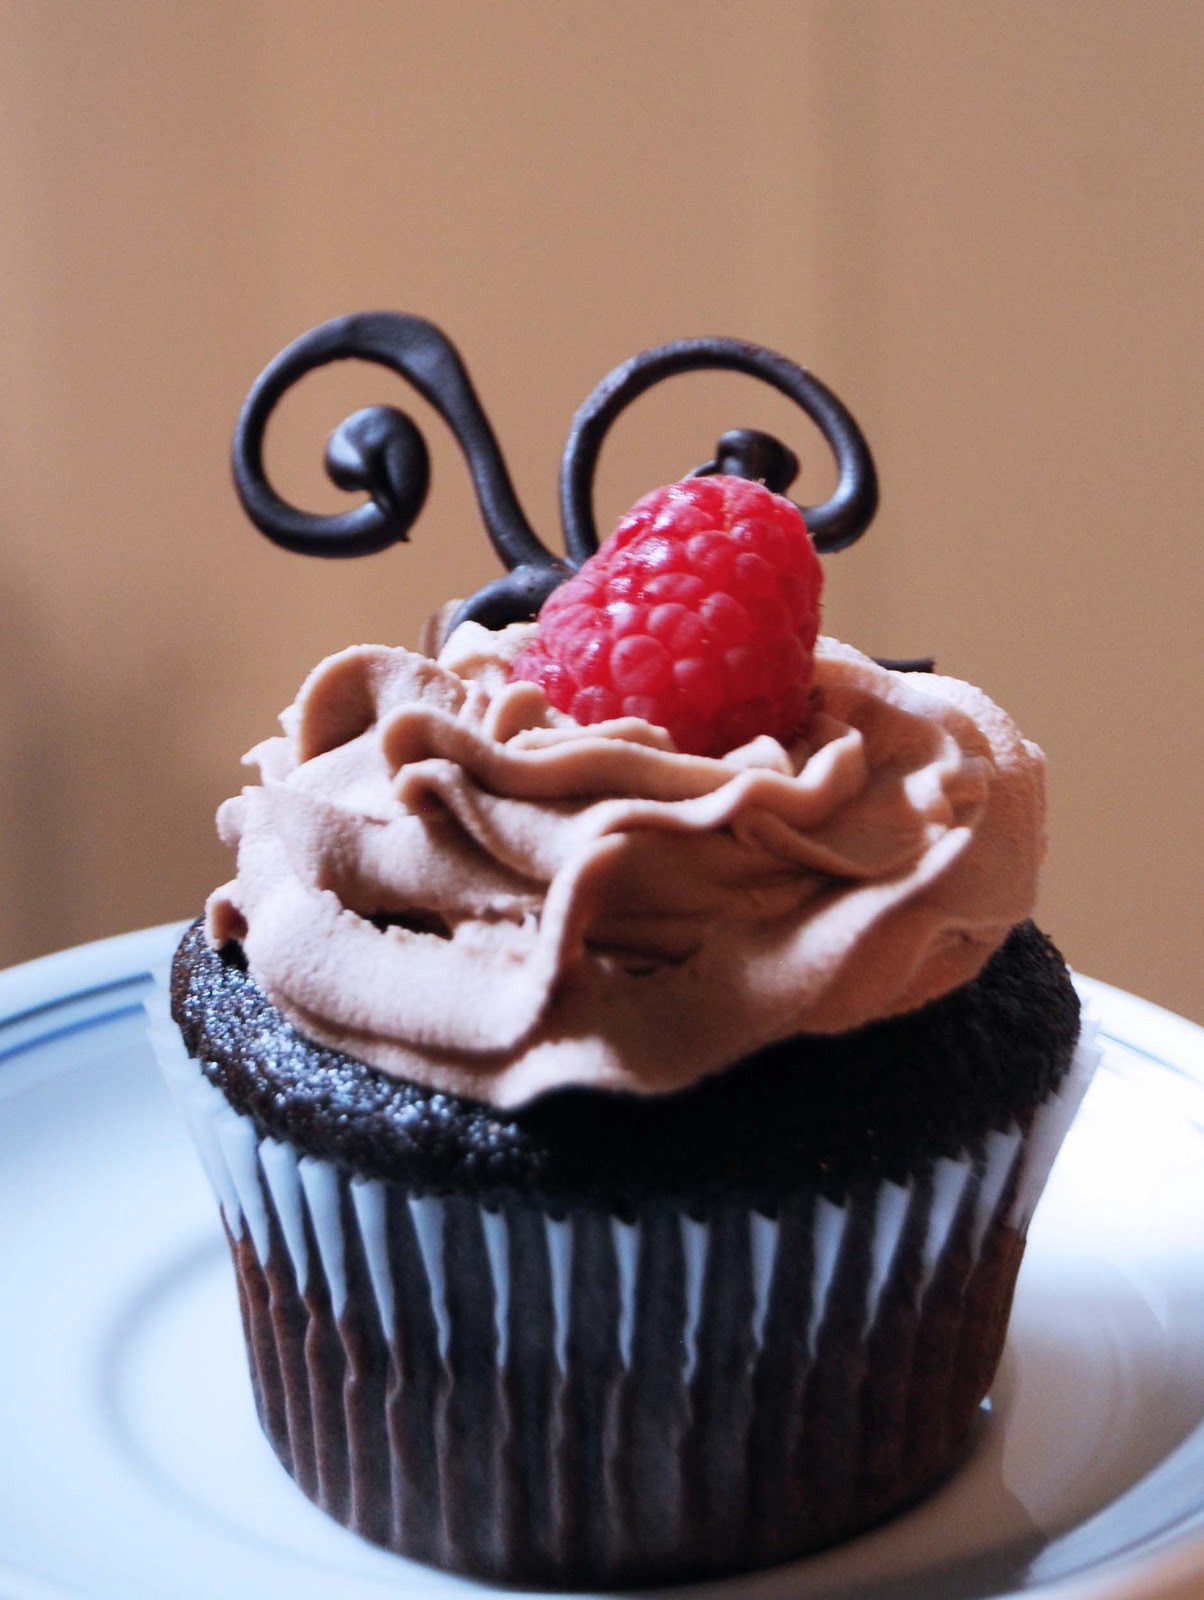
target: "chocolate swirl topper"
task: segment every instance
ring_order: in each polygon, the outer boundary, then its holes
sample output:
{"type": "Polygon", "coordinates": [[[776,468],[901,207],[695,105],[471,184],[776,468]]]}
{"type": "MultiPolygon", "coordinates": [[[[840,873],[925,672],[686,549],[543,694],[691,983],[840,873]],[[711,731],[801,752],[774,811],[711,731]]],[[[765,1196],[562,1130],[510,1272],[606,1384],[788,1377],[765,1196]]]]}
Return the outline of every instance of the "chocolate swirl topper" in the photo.
{"type": "MultiPolygon", "coordinates": [[[[250,520],[274,542],[299,553],[341,557],[372,553],[406,539],[425,502],[430,474],[426,443],[410,418],[393,406],[371,406],[347,418],[329,438],[324,459],[329,478],[343,490],[366,492],[370,499],[341,514],[323,515],[298,510],[282,499],[267,480],[262,446],[269,417],[286,392],[310,372],[337,360],[360,359],[380,364],[408,380],[448,423],[465,456],[486,530],[508,574],[481,589],[461,605],[452,623],[474,619],[491,629],[535,617],[547,596],[598,549],[592,502],[597,463],[606,434],[626,406],[666,377],[707,369],[736,371],[764,380],[796,403],[821,430],[836,459],[839,480],[831,499],[819,506],[800,508],[818,552],[843,549],[862,535],[878,507],[875,467],[862,433],[839,399],[815,377],[789,359],[751,343],[716,337],[681,340],[644,352],[612,371],[577,412],[566,442],[560,473],[560,502],[567,559],[558,557],[543,544],[522,511],[498,444],[458,352],[440,331],[422,318],[378,311],[337,318],[311,330],[281,352],[257,380],[246,400],[234,436],[232,461],[235,486],[250,520]]],[[[696,469],[692,476],[723,472],[756,479],[783,495],[798,473],[797,457],[773,435],[738,429],[721,437],[713,459],[696,469]]]]}

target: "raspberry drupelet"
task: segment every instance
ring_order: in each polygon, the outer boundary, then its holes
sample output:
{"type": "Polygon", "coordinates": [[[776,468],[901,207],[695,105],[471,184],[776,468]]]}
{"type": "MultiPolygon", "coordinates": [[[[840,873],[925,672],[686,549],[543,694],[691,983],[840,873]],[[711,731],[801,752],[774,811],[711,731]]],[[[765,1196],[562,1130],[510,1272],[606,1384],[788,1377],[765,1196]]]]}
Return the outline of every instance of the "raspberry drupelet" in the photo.
{"type": "Polygon", "coordinates": [[[790,743],[806,726],[823,571],[799,510],[791,501],[741,477],[716,475],[673,483],[647,494],[623,517],[610,539],[544,603],[537,633],[515,662],[512,677],[539,683],[553,706],[585,725],[633,715],[667,730],[679,751],[717,757],[764,733],[790,743]]]}

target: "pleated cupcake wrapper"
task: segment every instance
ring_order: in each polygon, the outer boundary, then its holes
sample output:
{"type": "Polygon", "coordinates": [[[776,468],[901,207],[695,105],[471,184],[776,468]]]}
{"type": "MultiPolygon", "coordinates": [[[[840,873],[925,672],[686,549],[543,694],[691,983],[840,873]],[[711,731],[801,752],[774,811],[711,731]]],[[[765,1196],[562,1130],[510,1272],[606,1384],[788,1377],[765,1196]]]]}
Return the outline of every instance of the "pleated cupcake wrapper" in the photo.
{"type": "Polygon", "coordinates": [[[533,1200],[413,1194],[396,1182],[358,1176],[258,1132],[188,1058],[161,993],[148,1000],[149,1032],[220,1202],[233,1256],[259,1417],[280,1458],[310,1498],[365,1536],[409,1556],[501,1581],[557,1584],[675,1581],[782,1561],[874,1522],[936,1481],[956,1460],[998,1362],[1026,1227],[1099,1055],[1088,1026],[1067,1075],[1028,1126],[990,1133],[978,1153],[938,1160],[904,1187],[888,1181],[857,1186],[839,1203],[809,1190],[785,1201],[774,1216],[734,1203],[697,1215],[665,1201],[649,1202],[626,1217],[588,1206],[554,1210],[533,1200]]]}

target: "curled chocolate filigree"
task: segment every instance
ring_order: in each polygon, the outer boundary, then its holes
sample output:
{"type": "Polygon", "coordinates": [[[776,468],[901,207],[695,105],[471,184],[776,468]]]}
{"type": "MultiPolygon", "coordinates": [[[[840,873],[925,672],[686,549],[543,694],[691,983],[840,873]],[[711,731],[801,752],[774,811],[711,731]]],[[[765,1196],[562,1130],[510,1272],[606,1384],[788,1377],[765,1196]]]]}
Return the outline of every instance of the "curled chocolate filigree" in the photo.
{"type": "MultiPolygon", "coordinates": [[[[763,379],[798,404],[822,431],[836,459],[839,476],[835,494],[822,506],[800,507],[817,550],[826,554],[851,544],[866,530],[878,506],[876,471],[866,441],[846,408],[826,386],[799,365],[763,347],[729,338],[709,337],[673,342],[639,354],[608,375],[576,414],[565,449],[561,473],[561,509],[569,558],[578,565],[598,547],[592,506],[594,476],[602,442],[615,420],[630,403],[666,377],[701,370],[732,370],[763,379]]],[[[773,437],[741,431],[721,439],[716,461],[698,470],[703,473],[728,469],[724,454],[738,472],[741,449],[748,441],[759,441],[759,464],[772,463],[771,471],[787,470],[784,487],[793,481],[798,461],[773,437]],[[764,440],[777,448],[764,454],[764,440]]],[[[759,471],[742,475],[765,476],[759,471]]]]}
{"type": "Polygon", "coordinates": [[[338,360],[357,359],[381,364],[407,379],[449,424],[466,458],[488,534],[503,563],[513,571],[559,567],[561,578],[569,572],[541,543],[521,510],[495,437],[456,349],[435,326],[417,317],[379,311],[330,320],[293,342],[266,368],[250,392],[235,431],[232,465],[236,487],[247,515],[270,539],[295,552],[336,557],[373,553],[406,538],[425,501],[429,478],[428,451],[414,423],[396,408],[379,406],[356,413],[336,430],[325,453],[328,473],[340,488],[366,490],[371,499],[345,514],[324,516],[295,509],[277,495],[265,476],[263,442],[269,417],[286,392],[310,372],[338,360]]]}
{"type": "MultiPolygon", "coordinates": [[[[369,554],[406,539],[425,502],[430,476],[426,444],[412,420],[393,406],[375,406],[355,413],[335,430],[326,448],[326,472],[341,489],[366,491],[370,499],[343,514],[319,515],[290,506],[267,480],[262,450],[268,419],[286,392],[305,375],[334,361],[356,359],[379,363],[407,379],[447,422],[464,452],[487,533],[508,573],[463,602],[451,623],[474,619],[491,628],[534,617],[549,594],[598,548],[592,498],[598,455],[609,427],[631,402],[665,377],[703,369],[727,369],[761,378],[795,401],[821,429],[836,459],[839,476],[834,496],[822,506],[801,508],[818,551],[831,552],[852,543],[867,527],[877,506],[877,478],[865,439],[842,403],[803,367],[758,346],[722,337],[678,341],[639,355],[609,374],[578,412],[567,440],[561,468],[561,504],[567,560],[559,558],[540,541],[520,507],[497,441],[457,351],[440,331],[422,318],[378,311],[333,319],[299,338],[268,366],[249,393],[235,432],[232,461],[235,484],[246,513],[259,529],[281,546],[300,553],[339,557],[369,554]]],[[[713,460],[696,469],[695,475],[723,472],[754,478],[783,494],[799,471],[795,455],[769,434],[739,429],[721,437],[713,460]]]]}

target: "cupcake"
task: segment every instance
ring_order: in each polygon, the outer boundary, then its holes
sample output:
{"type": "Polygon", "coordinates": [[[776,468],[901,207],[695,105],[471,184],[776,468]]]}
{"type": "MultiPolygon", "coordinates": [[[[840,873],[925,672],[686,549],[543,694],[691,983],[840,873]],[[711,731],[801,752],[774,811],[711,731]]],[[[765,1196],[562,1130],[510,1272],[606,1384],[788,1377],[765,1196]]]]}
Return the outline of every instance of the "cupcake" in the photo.
{"type": "Polygon", "coordinates": [[[238,869],[181,941],[170,977],[171,1024],[153,1031],[219,1199],[233,1259],[256,1403],[267,1438],[302,1490],[344,1525],[405,1556],[495,1581],[575,1586],[678,1581],[763,1567],[843,1539],[901,1509],[937,1483],[962,1457],[998,1362],[1028,1221],[1093,1064],[1064,962],[1029,919],[1043,844],[1042,755],[978,689],[908,664],[889,666],[817,634],[821,551],[855,538],[877,502],[868,450],[836,397],[782,357],[728,341],[690,341],[639,357],[605,381],[573,425],[563,478],[568,560],[549,557],[523,517],[458,357],[425,322],[377,315],[330,324],[286,351],[253,390],[236,439],[236,478],[254,520],[293,548],[379,549],[412,523],[425,493],[424,448],[407,419],[378,409],[345,423],[327,453],[337,480],[373,496],[348,518],[306,519],[278,501],[262,477],[261,431],[278,396],[310,366],[354,354],[384,362],[414,381],[458,432],[509,577],[439,618],[423,651],[358,645],[319,664],[282,720],[283,733],[250,753],[260,777],[218,813],[238,869]],[[602,434],[625,404],[666,371],[726,365],[757,372],[796,397],[833,443],[841,476],[834,501],[802,512],[783,496],[797,464],[764,435],[727,435],[700,474],[644,498],[596,554],[587,498],[602,434]]]}

